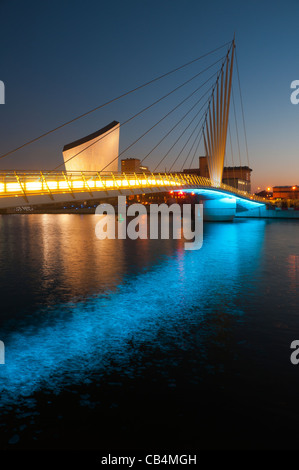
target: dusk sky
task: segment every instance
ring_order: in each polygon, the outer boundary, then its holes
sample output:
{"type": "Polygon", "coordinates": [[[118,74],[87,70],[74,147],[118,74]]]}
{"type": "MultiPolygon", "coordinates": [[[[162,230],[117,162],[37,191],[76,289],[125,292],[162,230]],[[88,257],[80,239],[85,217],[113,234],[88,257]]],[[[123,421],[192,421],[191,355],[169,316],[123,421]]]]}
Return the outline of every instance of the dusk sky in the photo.
{"type": "MultiPolygon", "coordinates": [[[[235,32],[249,155],[249,163],[252,170],[253,190],[270,186],[299,184],[299,105],[290,104],[291,82],[299,79],[298,25],[299,5],[297,1],[202,1],[198,0],[122,1],[107,2],[99,1],[28,1],[0,0],[1,16],[1,47],[0,78],[5,84],[5,105],[0,106],[0,155],[111,99],[232,40],[235,32]]],[[[197,72],[209,63],[205,59],[201,65],[200,61],[180,74],[144,90],[102,109],[15,153],[0,160],[0,169],[52,169],[62,162],[62,149],[64,145],[99,129],[114,120],[121,122],[197,72]]],[[[165,108],[152,109],[146,122],[146,116],[129,126],[120,129],[120,150],[125,148],[165,112],[177,103],[173,97],[165,108]]],[[[126,153],[127,157],[142,158],[150,148],[151,143],[148,139],[126,153]]],[[[238,112],[242,164],[248,164],[243,138],[242,114],[238,112]]],[[[158,153],[146,163],[152,168],[160,158],[158,153]]],[[[238,149],[234,138],[234,161],[238,164],[238,149]]],[[[236,68],[234,78],[236,102],[238,97],[236,68]]],[[[160,139],[157,132],[152,138],[152,146],[160,139]]],[[[227,163],[231,165],[231,156],[227,145],[227,163]]],[[[220,58],[225,49],[215,54],[215,59],[220,58]]]]}

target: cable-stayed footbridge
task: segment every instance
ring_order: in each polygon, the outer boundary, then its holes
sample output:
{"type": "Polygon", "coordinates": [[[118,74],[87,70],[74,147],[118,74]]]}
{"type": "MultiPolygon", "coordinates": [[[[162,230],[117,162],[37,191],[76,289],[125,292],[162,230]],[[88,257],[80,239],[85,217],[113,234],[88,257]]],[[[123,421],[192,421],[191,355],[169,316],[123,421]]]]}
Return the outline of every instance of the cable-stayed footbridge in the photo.
{"type": "MultiPolygon", "coordinates": [[[[235,40],[226,44],[107,102],[71,120],[0,156],[0,159],[7,157],[37,141],[106,106],[187,68],[224,49],[224,55],[200,70],[128,118],[120,122],[118,126],[108,126],[104,133],[94,133],[88,143],[85,138],[77,141],[75,146],[65,146],[64,161],[51,170],[33,171],[8,170],[0,172],[0,209],[31,205],[45,205],[75,201],[97,200],[120,195],[131,195],[173,191],[183,191],[198,194],[204,201],[204,207],[211,220],[232,220],[237,206],[247,210],[252,207],[261,207],[270,202],[222,182],[224,164],[226,155],[228,129],[231,141],[229,122],[231,96],[235,107],[232,86],[235,52],[235,40]],[[163,127],[155,143],[149,138],[150,148],[141,160],[142,164],[151,157],[150,166],[155,168],[151,171],[146,167],[133,172],[119,172],[120,159],[130,151],[144,139],[148,139],[159,126],[163,127]],[[116,142],[116,132],[150,110],[155,119],[148,128],[136,137],[130,144],[120,151],[116,142]],[[167,99],[186,88],[187,92],[179,102],[159,118],[153,111],[167,99]],[[198,174],[191,168],[195,158],[200,155],[200,145],[204,145],[204,151],[207,158],[209,177],[198,174]],[[166,149],[166,143],[169,138],[173,139],[166,149]],[[165,171],[160,170],[165,164],[165,171]],[[188,105],[192,98],[192,106],[188,105]]],[[[239,152],[240,154],[239,135],[236,131],[239,152]]],[[[244,115],[242,107],[243,122],[245,131],[244,115]]]]}

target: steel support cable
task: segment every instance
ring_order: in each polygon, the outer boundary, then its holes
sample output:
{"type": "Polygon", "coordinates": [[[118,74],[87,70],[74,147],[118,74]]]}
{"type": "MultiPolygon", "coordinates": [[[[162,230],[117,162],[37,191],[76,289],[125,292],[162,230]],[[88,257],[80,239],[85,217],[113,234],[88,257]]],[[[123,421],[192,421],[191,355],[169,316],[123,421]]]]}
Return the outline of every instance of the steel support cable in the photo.
{"type": "MultiPolygon", "coordinates": [[[[210,106],[209,115],[209,131],[208,135],[209,139],[208,140],[211,151],[210,156],[211,154],[211,161],[213,164],[214,166],[215,162],[215,153],[214,142],[215,132],[213,132],[212,123],[211,112],[211,108],[210,106]],[[213,155],[213,159],[212,157],[213,155]]],[[[212,99],[214,102],[214,96],[213,94],[212,99]]]]}
{"type": "Polygon", "coordinates": [[[206,152],[210,158],[208,157],[207,159],[209,171],[210,178],[212,178],[212,176],[214,173],[213,169],[214,167],[214,163],[213,154],[211,146],[210,138],[209,133],[208,127],[207,125],[206,130],[207,128],[206,135],[204,135],[204,140],[206,151],[206,152]]]}
{"type": "MultiPolygon", "coordinates": [[[[205,106],[203,105],[195,115],[189,123],[184,129],[183,131],[166,153],[155,168],[154,171],[155,172],[156,170],[169,154],[170,152],[181,138],[189,127],[199,114],[203,108],[205,106]]],[[[197,102],[194,106],[193,108],[199,103],[197,102]]]]}
{"type": "MultiPolygon", "coordinates": [[[[121,123],[119,127],[123,126],[122,127],[146,111],[176,91],[202,74],[222,60],[221,58],[215,62],[202,71],[201,71],[171,91],[143,109],[122,123],[121,123]]],[[[113,128],[111,131],[102,136],[98,139],[81,150],[54,168],[52,171],[54,171],[58,168],[71,160],[101,140],[106,137],[111,133],[115,131],[113,128]]],[[[186,98],[177,106],[170,112],[172,112],[179,106],[195,93],[213,78],[218,72],[214,72],[208,79],[186,98]]],[[[112,163],[118,158],[119,158],[120,154],[109,162],[101,171],[102,171],[112,163]]],[[[169,112],[162,120],[170,114],[169,112]]],[[[153,129],[151,128],[147,133],[153,129]]],[[[154,128],[157,124],[152,127],[154,128]]],[[[160,120],[158,123],[162,122],[160,120]]],[[[139,140],[139,138],[135,143],[139,140]]]]}
{"type": "MultiPolygon", "coordinates": [[[[217,182],[221,182],[223,170],[224,157],[225,151],[226,136],[227,124],[227,113],[229,104],[230,84],[230,80],[228,83],[228,78],[230,78],[229,69],[229,53],[226,59],[225,79],[223,84],[223,79],[224,75],[221,76],[222,101],[222,112],[220,117],[219,140],[217,144],[217,153],[216,150],[216,142],[211,140],[211,144],[212,152],[213,157],[210,162],[211,164],[212,175],[215,177],[217,182]]],[[[215,135],[215,130],[211,124],[211,109],[210,112],[210,119],[209,134],[211,131],[214,137],[215,135]]]]}
{"type": "Polygon", "coordinates": [[[224,87],[224,71],[223,69],[221,76],[221,82],[220,101],[220,125],[219,134],[220,148],[222,144],[222,139],[223,121],[223,113],[224,99],[223,95],[224,87]]]}
{"type": "Polygon", "coordinates": [[[227,163],[228,165],[228,161],[226,149],[224,155],[223,170],[222,181],[223,183],[224,174],[225,176],[224,172],[225,164],[227,163]]]}
{"type": "MultiPolygon", "coordinates": [[[[192,108],[187,111],[183,116],[160,140],[147,154],[141,161],[142,164],[148,156],[161,144],[163,140],[169,136],[170,134],[183,120],[194,108],[209,91],[210,91],[211,87],[202,95],[202,96],[192,107],[192,108]]],[[[207,103],[208,100],[207,99],[203,106],[207,103]]]]}
{"type": "Polygon", "coordinates": [[[235,49],[236,61],[236,66],[237,72],[238,84],[240,96],[240,100],[242,116],[244,131],[245,143],[247,159],[248,166],[249,168],[249,157],[247,139],[246,128],[245,121],[244,112],[242,95],[240,81],[239,70],[238,66],[237,53],[235,49]]]}
{"type": "Polygon", "coordinates": [[[211,97],[209,102],[208,107],[205,118],[204,125],[206,129],[206,135],[204,135],[204,143],[206,151],[206,154],[211,157],[207,159],[208,163],[210,177],[211,177],[212,171],[213,162],[212,157],[212,151],[210,139],[210,133],[208,119],[208,114],[210,118],[210,106],[212,97],[211,97]]]}
{"type": "Polygon", "coordinates": [[[219,152],[220,150],[220,126],[221,122],[220,119],[220,103],[219,86],[219,81],[218,79],[217,86],[217,123],[217,148],[219,152]]]}
{"type": "MultiPolygon", "coordinates": [[[[112,160],[104,167],[100,170],[100,172],[104,171],[108,166],[121,156],[128,150],[132,147],[146,135],[151,131],[158,125],[166,118],[176,109],[187,100],[190,96],[186,98],[182,101],[182,102],[165,115],[139,137],[135,140],[112,160]]],[[[208,93],[211,88],[211,86],[201,97],[196,104],[208,93]]],[[[185,117],[194,108],[192,107],[186,114],[185,117]]],[[[202,84],[195,92],[199,90],[198,89],[202,88],[202,84]]],[[[193,92],[192,92],[191,96],[195,93],[193,92]]],[[[142,160],[141,164],[143,161],[146,157],[142,160]]]]}
{"type": "MultiPolygon", "coordinates": [[[[195,149],[192,159],[190,163],[189,169],[190,169],[192,165],[196,154],[199,147],[201,141],[204,136],[204,131],[206,124],[207,116],[209,108],[210,102],[209,100],[209,102],[206,111],[205,115],[205,119],[202,127],[201,130],[200,138],[195,149]]],[[[207,154],[207,148],[205,145],[206,152],[207,154]]],[[[200,131],[199,132],[200,134],[200,131]]]]}
{"type": "MultiPolygon", "coordinates": [[[[180,151],[176,158],[172,164],[168,171],[171,172],[171,171],[173,167],[184,150],[189,142],[191,138],[195,132],[198,128],[204,116],[203,114],[199,120],[197,124],[195,126],[192,132],[183,146],[180,151]]],[[[191,120],[191,122],[190,125],[192,122],[191,120]]]]}
{"type": "MultiPolygon", "coordinates": [[[[182,154],[192,137],[195,132],[198,128],[204,116],[201,116],[201,117],[198,122],[195,126],[192,132],[189,136],[187,140],[181,149],[176,158],[173,162],[171,166],[168,171],[171,172],[171,171],[173,167],[176,163],[179,158],[182,154]]],[[[193,147],[195,143],[196,137],[187,155],[188,157],[190,154],[191,150],[193,147]]],[[[184,163],[186,160],[185,158],[184,163]]]]}
{"type": "Polygon", "coordinates": [[[219,95],[219,86],[217,81],[216,90],[217,95],[216,100],[216,107],[215,104],[215,93],[213,93],[213,98],[212,102],[213,106],[213,118],[212,122],[213,128],[212,126],[213,140],[213,150],[216,155],[219,156],[220,151],[219,132],[219,117],[217,113],[218,107],[219,107],[218,103],[219,95]]]}
{"type": "Polygon", "coordinates": [[[25,147],[50,134],[55,132],[64,127],[94,112],[100,109],[137,91],[147,86],[188,66],[204,58],[225,47],[231,43],[229,42],[224,44],[182,65],[153,79],[126,92],[96,107],[68,121],[67,121],[60,125],[21,145],[0,156],[0,160],[1,159],[25,147]]]}
{"type": "MultiPolygon", "coordinates": [[[[210,157],[208,160],[210,176],[218,182],[221,182],[222,178],[224,160],[226,143],[227,127],[231,90],[234,49],[234,39],[231,48],[231,57],[229,57],[229,51],[226,58],[225,78],[223,83],[224,73],[221,73],[220,118],[216,115],[214,91],[212,98],[213,99],[212,103],[213,107],[209,106],[209,117],[206,128],[205,145],[209,152],[210,157]]],[[[217,102],[219,99],[218,81],[217,84],[217,102]]],[[[217,103],[217,112],[219,108],[218,101],[217,103]]]]}
{"type": "MultiPolygon", "coordinates": [[[[190,169],[201,141],[202,137],[204,138],[204,143],[207,159],[209,162],[208,156],[209,156],[207,144],[205,136],[205,127],[208,133],[207,126],[207,118],[210,106],[211,98],[211,96],[206,110],[205,117],[205,119],[202,128],[202,133],[196,148],[194,152],[193,157],[190,164],[190,169]]],[[[221,68],[219,76],[220,76],[222,74],[223,68],[224,63],[221,68]]],[[[218,78],[217,80],[219,80],[219,77],[218,78]]],[[[210,175],[209,175],[210,177],[212,176],[210,175]]]]}
{"type": "MultiPolygon", "coordinates": [[[[205,104],[208,102],[207,110],[206,111],[205,116],[205,120],[202,128],[203,130],[206,124],[209,108],[210,104],[214,91],[216,85],[215,84],[213,88],[212,87],[212,92],[211,97],[207,100],[205,104]]],[[[232,42],[229,48],[221,67],[219,72],[218,73],[216,81],[216,83],[217,85],[220,76],[223,70],[224,65],[227,60],[228,55],[232,46],[232,42]]],[[[144,158],[142,161],[143,164],[143,162],[160,144],[169,134],[173,129],[173,127],[161,140],[144,158]]],[[[193,162],[194,157],[194,155],[192,160],[193,162]]],[[[161,161],[158,166],[159,166],[162,161],[161,161]]],[[[175,124],[178,125],[179,123],[175,124]]]]}
{"type": "Polygon", "coordinates": [[[230,142],[231,154],[232,158],[233,172],[233,179],[236,185],[235,171],[235,168],[233,154],[232,140],[231,135],[230,124],[228,120],[228,126],[230,142]]]}
{"type": "Polygon", "coordinates": [[[229,74],[229,57],[227,60],[225,76],[224,95],[223,117],[223,120],[221,128],[222,130],[222,143],[221,152],[222,154],[223,150],[225,147],[224,143],[225,139],[225,133],[224,129],[225,125],[225,119],[227,107],[228,99],[228,90],[229,84],[228,80],[229,74]]]}
{"type": "Polygon", "coordinates": [[[198,149],[204,133],[203,132],[203,127],[202,130],[199,141],[198,142],[192,158],[189,169],[190,169],[192,165],[196,154],[198,149]]]}
{"type": "Polygon", "coordinates": [[[213,141],[212,142],[214,154],[215,152],[217,156],[219,153],[219,142],[217,138],[217,133],[218,129],[216,126],[216,119],[217,119],[215,115],[215,96],[213,92],[212,103],[213,117],[212,121],[212,125],[213,141]]]}
{"type": "MultiPolygon", "coordinates": [[[[207,156],[209,156],[208,160],[208,164],[210,177],[214,172],[215,162],[213,156],[212,142],[210,138],[211,122],[211,104],[212,98],[214,101],[214,88],[213,90],[211,98],[207,111],[205,122],[204,124],[206,128],[206,137],[204,134],[204,142],[207,156]],[[208,115],[209,117],[210,127],[208,121],[208,115]]],[[[223,97],[223,85],[224,67],[228,60],[229,50],[220,70],[219,75],[216,82],[217,90],[217,102],[219,98],[218,90],[219,86],[219,80],[221,77],[221,83],[220,88],[221,86],[220,105],[220,118],[222,123],[223,117],[222,119],[223,97]]],[[[218,147],[220,142],[221,147],[221,131],[222,129],[220,125],[218,136],[218,147]]],[[[219,119],[217,116],[217,123],[219,123],[219,119]]],[[[217,105],[217,111],[218,109],[218,103],[217,105]]]]}
{"type": "Polygon", "coordinates": [[[225,75],[225,79],[223,83],[224,74],[225,73],[221,74],[221,79],[222,103],[222,110],[220,118],[219,139],[218,145],[217,147],[218,151],[217,153],[213,142],[210,136],[211,131],[214,137],[216,131],[212,128],[211,121],[211,109],[209,110],[210,124],[208,128],[208,144],[211,151],[210,156],[210,160],[208,160],[210,173],[210,177],[216,177],[216,181],[218,181],[219,173],[219,169],[222,164],[223,167],[223,162],[221,162],[222,154],[224,154],[223,147],[224,149],[224,140],[225,134],[224,130],[225,124],[225,120],[227,101],[228,81],[229,59],[229,54],[227,54],[226,61],[225,75]]]}
{"type": "MultiPolygon", "coordinates": [[[[233,40],[232,47],[231,57],[230,70],[228,93],[228,99],[226,112],[225,123],[225,137],[223,150],[224,156],[225,154],[227,137],[227,131],[229,116],[230,97],[232,89],[232,81],[233,65],[235,46],[235,40],[233,40]]],[[[223,167],[223,162],[222,164],[222,169],[223,167]]]]}
{"type": "MultiPolygon", "coordinates": [[[[207,160],[209,169],[210,178],[216,175],[217,178],[217,167],[218,161],[213,144],[213,132],[211,116],[211,103],[209,105],[206,122],[206,131],[204,136],[204,140],[206,151],[209,157],[207,160]]],[[[224,117],[226,102],[227,85],[228,69],[229,54],[227,54],[225,62],[222,68],[220,73],[221,77],[221,94],[220,98],[221,100],[220,107],[221,111],[220,120],[221,123],[219,131],[219,142],[218,146],[222,151],[223,143],[223,129],[224,117]],[[226,62],[225,79],[224,81],[224,66],[226,62]]],[[[214,89],[210,100],[214,99],[214,89]]]]}
{"type": "Polygon", "coordinates": [[[180,172],[182,172],[191,153],[193,148],[194,147],[197,140],[199,136],[201,131],[202,131],[202,126],[201,126],[198,131],[196,135],[194,140],[193,141],[192,145],[189,150],[185,160],[184,161],[182,166],[181,167],[180,172]]]}
{"type": "Polygon", "coordinates": [[[240,166],[241,177],[242,179],[242,173],[241,156],[239,140],[238,128],[237,124],[236,113],[235,103],[233,89],[232,91],[232,99],[233,103],[234,117],[236,130],[236,134],[238,150],[240,166]]]}

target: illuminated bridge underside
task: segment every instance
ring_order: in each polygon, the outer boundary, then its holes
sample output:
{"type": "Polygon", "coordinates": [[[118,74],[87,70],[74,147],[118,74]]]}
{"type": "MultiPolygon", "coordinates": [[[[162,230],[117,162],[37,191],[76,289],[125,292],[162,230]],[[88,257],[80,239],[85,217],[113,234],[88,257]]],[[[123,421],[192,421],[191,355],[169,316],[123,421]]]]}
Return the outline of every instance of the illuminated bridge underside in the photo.
{"type": "Polygon", "coordinates": [[[222,184],[213,184],[210,179],[188,174],[117,174],[113,173],[102,175],[95,173],[80,172],[74,173],[39,173],[26,173],[0,174],[0,208],[15,208],[21,206],[43,205],[57,203],[75,202],[100,199],[122,195],[145,194],[161,192],[178,191],[193,192],[200,195],[202,199],[209,201],[210,205],[222,208],[226,205],[230,207],[237,204],[245,210],[253,207],[258,207],[265,204],[264,199],[222,184]]]}

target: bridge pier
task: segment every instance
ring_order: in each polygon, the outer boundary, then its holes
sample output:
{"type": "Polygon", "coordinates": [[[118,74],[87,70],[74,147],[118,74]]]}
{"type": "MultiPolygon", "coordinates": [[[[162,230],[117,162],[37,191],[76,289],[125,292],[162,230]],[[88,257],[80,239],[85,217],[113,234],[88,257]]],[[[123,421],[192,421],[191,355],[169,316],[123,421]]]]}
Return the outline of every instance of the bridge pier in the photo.
{"type": "Polygon", "coordinates": [[[224,197],[217,199],[207,199],[203,201],[203,221],[233,221],[236,211],[236,202],[235,198],[224,197]]]}

